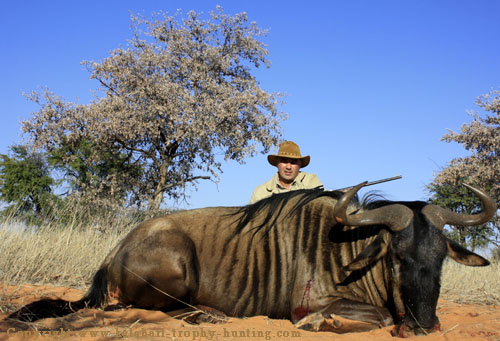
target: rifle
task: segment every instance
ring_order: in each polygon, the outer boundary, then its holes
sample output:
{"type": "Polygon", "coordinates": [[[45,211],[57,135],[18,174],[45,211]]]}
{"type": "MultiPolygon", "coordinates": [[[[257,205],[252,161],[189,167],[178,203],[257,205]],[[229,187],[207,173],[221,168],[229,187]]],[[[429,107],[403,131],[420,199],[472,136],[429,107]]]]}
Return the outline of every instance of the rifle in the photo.
{"type": "MultiPolygon", "coordinates": [[[[396,176],[379,180],[368,182],[364,187],[373,185],[394,180],[400,179],[403,177],[400,175],[396,175],[396,176]]],[[[336,190],[341,191],[343,191],[351,188],[355,186],[349,186],[342,188],[336,190]]]]}

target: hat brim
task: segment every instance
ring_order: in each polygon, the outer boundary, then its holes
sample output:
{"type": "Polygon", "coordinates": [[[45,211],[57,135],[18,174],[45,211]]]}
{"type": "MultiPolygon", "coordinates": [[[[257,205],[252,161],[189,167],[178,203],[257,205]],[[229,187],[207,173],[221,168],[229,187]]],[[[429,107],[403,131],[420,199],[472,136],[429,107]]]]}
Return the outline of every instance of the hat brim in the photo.
{"type": "Polygon", "coordinates": [[[302,168],[306,167],[309,163],[310,161],[310,157],[309,155],[301,157],[284,156],[274,155],[268,155],[267,157],[268,161],[271,165],[276,166],[279,162],[280,158],[286,158],[295,159],[299,159],[301,162],[301,168],[302,168]]]}

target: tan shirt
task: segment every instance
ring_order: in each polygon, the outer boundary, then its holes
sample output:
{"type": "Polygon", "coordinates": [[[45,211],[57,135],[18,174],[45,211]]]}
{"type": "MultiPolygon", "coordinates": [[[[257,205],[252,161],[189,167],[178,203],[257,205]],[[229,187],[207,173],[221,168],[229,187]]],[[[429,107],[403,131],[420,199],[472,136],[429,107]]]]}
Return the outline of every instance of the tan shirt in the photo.
{"type": "Polygon", "coordinates": [[[323,186],[320,180],[315,174],[303,172],[299,172],[299,173],[295,179],[292,183],[289,190],[280,185],[279,182],[278,173],[275,174],[272,179],[258,186],[254,191],[252,195],[250,201],[250,205],[262,199],[269,197],[273,194],[282,193],[291,190],[308,189],[312,189],[318,187],[323,186]]]}

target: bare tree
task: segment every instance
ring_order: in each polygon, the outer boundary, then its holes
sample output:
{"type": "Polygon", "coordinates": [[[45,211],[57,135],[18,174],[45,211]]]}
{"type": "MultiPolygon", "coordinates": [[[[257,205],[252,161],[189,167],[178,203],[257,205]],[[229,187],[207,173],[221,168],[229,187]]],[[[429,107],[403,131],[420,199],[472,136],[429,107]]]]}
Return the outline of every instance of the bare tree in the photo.
{"type": "MultiPolygon", "coordinates": [[[[448,166],[440,171],[436,176],[434,180],[428,187],[434,195],[433,199],[442,204],[448,205],[450,209],[460,210],[464,213],[471,213],[481,209],[481,205],[469,193],[469,197],[462,196],[460,200],[451,194],[449,188],[454,188],[458,192],[457,187],[464,183],[473,185],[488,191],[496,201],[500,204],[500,91],[491,91],[490,93],[480,96],[475,103],[484,110],[483,116],[476,112],[469,113],[473,118],[471,123],[462,125],[460,133],[450,131],[441,138],[447,142],[456,142],[463,145],[466,150],[470,151],[471,155],[451,160],[448,166]],[[443,197],[440,193],[447,193],[443,197]]],[[[500,246],[500,221],[498,214],[488,229],[481,227],[481,238],[485,239],[500,246]]],[[[467,233],[470,238],[471,233],[467,233]]],[[[474,233],[478,232],[477,228],[474,233]]]]}
{"type": "Polygon", "coordinates": [[[131,188],[137,188],[133,201],[147,200],[151,209],[158,208],[166,195],[172,198],[183,198],[186,185],[200,179],[211,179],[218,181],[222,158],[243,163],[245,158],[255,155],[260,145],[266,153],[281,137],[280,120],[286,119],[286,115],[277,109],[281,95],[269,93],[263,90],[251,72],[262,65],[270,66],[265,45],[256,38],[267,34],[253,22],[249,23],[245,12],[230,17],[219,6],[206,20],[192,10],[182,21],[180,12],[172,16],[161,13],[148,18],[132,16],[134,34],[127,47],[115,49],[103,62],[83,62],[91,74],[91,78],[98,80],[103,95],[87,105],[78,105],[67,102],[46,90],[42,93],[32,93],[30,98],[42,106],[29,121],[23,122],[24,131],[30,134],[35,147],[49,150],[60,147],[64,141],[90,139],[95,145],[130,154],[134,162],[144,170],[143,175],[131,188]]]}

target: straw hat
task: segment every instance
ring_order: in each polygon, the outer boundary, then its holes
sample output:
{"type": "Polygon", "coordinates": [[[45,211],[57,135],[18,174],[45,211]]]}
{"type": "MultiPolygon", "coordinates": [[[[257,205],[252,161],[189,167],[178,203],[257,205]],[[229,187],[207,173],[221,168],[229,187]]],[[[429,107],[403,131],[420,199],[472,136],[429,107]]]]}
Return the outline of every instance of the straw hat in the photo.
{"type": "Polygon", "coordinates": [[[286,141],[281,144],[277,155],[268,155],[268,161],[271,165],[275,166],[279,163],[279,159],[282,158],[301,159],[301,168],[305,167],[309,164],[310,160],[310,156],[301,156],[300,150],[299,146],[295,143],[291,141],[286,141]]]}

